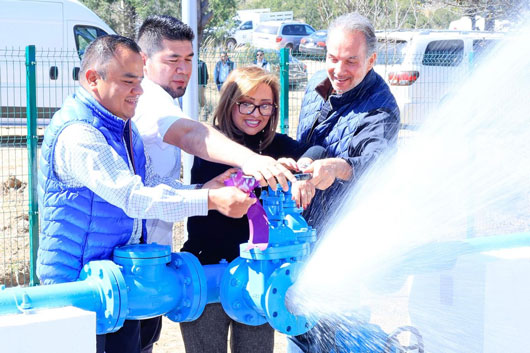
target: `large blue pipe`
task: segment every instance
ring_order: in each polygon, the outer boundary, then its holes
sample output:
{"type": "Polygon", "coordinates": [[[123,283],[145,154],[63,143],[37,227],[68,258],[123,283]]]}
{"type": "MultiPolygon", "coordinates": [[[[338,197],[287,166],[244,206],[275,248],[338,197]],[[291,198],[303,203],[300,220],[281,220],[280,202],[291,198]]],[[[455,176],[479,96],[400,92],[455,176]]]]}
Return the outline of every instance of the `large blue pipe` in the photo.
{"type": "Polygon", "coordinates": [[[73,306],[97,313],[97,334],[113,332],[122,327],[128,305],[127,291],[127,286],[118,266],[111,261],[98,261],[89,263],[84,267],[78,282],[67,283],[45,286],[41,286],[26,288],[13,288],[0,290],[0,315],[4,314],[27,313],[35,309],[73,306]]]}
{"type": "Polygon", "coordinates": [[[256,326],[268,322],[280,332],[293,335],[306,332],[314,325],[305,318],[291,314],[285,305],[285,294],[296,279],[302,262],[310,253],[311,245],[316,239],[315,231],[309,227],[301,215],[301,209],[297,208],[289,192],[267,190],[261,195],[268,219],[270,236],[267,250],[248,249],[246,244],[241,244],[241,256],[229,264],[225,262],[215,265],[202,266],[194,255],[187,253],[171,253],[169,247],[152,244],[133,245],[115,249],[112,261],[93,261],[84,267],[77,282],[27,288],[0,289],[0,315],[23,312],[35,309],[60,307],[71,305],[97,313],[97,334],[113,332],[119,329],[126,319],[146,319],[165,314],[170,319],[178,322],[195,320],[201,315],[207,303],[221,302],[227,313],[237,321],[256,326]]]}
{"type": "Polygon", "coordinates": [[[78,281],[67,283],[27,288],[13,288],[0,290],[0,314],[8,314],[26,312],[36,309],[72,306],[96,312],[96,333],[101,334],[117,331],[126,319],[145,319],[165,314],[174,321],[193,321],[201,315],[207,300],[207,282],[203,269],[196,257],[188,253],[171,253],[169,247],[153,244],[147,245],[124,246],[115,250],[113,261],[93,261],[83,267],[78,281]]]}
{"type": "MultiPolygon", "coordinates": [[[[294,204],[289,193],[269,190],[262,195],[263,202],[269,221],[270,237],[268,247],[262,250],[256,248],[248,249],[246,244],[241,244],[241,256],[230,263],[202,266],[194,255],[187,253],[171,253],[169,247],[153,244],[128,246],[115,249],[113,261],[94,261],[84,267],[77,282],[27,288],[0,288],[0,315],[25,312],[36,309],[62,307],[71,305],[97,313],[97,334],[113,332],[121,327],[125,319],[144,319],[166,314],[173,322],[192,321],[199,317],[207,303],[221,302],[226,313],[237,321],[251,325],[258,325],[269,322],[273,328],[285,334],[294,335],[306,332],[315,324],[306,318],[291,313],[285,305],[286,292],[294,282],[316,238],[315,231],[309,227],[294,204]]],[[[398,275],[420,273],[431,270],[451,268],[459,256],[477,252],[530,246],[530,232],[507,235],[429,244],[410,251],[394,269],[398,275]]]]}

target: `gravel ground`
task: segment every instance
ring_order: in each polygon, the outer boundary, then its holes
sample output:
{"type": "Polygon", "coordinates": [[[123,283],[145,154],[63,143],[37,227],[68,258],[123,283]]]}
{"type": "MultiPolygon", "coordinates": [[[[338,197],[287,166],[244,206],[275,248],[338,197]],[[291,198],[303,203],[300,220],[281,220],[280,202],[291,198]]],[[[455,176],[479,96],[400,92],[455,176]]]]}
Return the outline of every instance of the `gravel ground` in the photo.
{"type": "MultiPolygon", "coordinates": [[[[162,333],[160,339],[155,345],[153,352],[156,353],[185,353],[184,345],[182,341],[179,327],[178,323],[173,322],[164,317],[162,333]]],[[[286,337],[280,333],[276,333],[275,338],[275,342],[274,353],[286,353],[286,337]]],[[[228,347],[228,353],[230,350],[228,347]]]]}

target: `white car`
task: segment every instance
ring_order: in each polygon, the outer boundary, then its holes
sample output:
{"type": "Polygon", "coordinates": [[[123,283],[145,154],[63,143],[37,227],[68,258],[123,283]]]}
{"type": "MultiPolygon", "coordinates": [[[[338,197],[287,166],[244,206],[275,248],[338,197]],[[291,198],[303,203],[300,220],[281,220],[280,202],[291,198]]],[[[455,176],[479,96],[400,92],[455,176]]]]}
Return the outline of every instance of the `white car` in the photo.
{"type": "Polygon", "coordinates": [[[301,39],[315,32],[315,29],[308,24],[296,21],[268,21],[260,24],[254,31],[252,35],[252,45],[257,48],[268,49],[273,49],[277,50],[283,48],[287,48],[294,52],[298,52],[301,39]]]}
{"type": "Polygon", "coordinates": [[[416,127],[424,121],[440,102],[470,71],[491,44],[495,43],[503,37],[503,33],[471,31],[421,30],[409,31],[377,32],[378,44],[375,71],[385,78],[398,103],[401,114],[401,121],[404,127],[416,127]]]}

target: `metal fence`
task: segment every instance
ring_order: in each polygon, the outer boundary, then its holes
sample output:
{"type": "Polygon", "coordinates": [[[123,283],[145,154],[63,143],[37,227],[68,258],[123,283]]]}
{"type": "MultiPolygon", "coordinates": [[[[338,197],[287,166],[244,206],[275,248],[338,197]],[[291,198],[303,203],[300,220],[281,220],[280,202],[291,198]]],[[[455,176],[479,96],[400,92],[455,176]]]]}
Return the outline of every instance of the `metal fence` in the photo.
{"type": "MultiPolygon", "coordinates": [[[[42,137],[45,125],[67,96],[72,93],[77,85],[80,59],[77,52],[65,52],[53,50],[41,50],[33,51],[27,49],[0,49],[0,142],[1,160],[0,179],[2,183],[0,226],[0,283],[9,286],[35,283],[34,261],[36,256],[38,233],[35,175],[37,168],[38,142],[42,137]],[[28,115],[34,119],[27,120],[28,115]]],[[[464,78],[470,66],[465,65],[464,71],[454,71],[448,63],[455,58],[442,58],[443,66],[430,65],[422,58],[417,64],[424,70],[435,70],[433,76],[424,71],[415,76],[414,72],[396,72],[390,70],[391,66],[377,65],[376,70],[389,82],[402,110],[402,123],[405,128],[415,127],[424,120],[428,110],[433,109],[451,88],[464,78]],[[417,100],[406,106],[404,101],[408,96],[417,100]],[[426,82],[419,82],[419,78],[431,77],[426,82]]],[[[279,51],[264,50],[269,70],[278,74],[282,82],[280,109],[281,117],[279,130],[295,137],[298,117],[307,82],[316,72],[325,68],[323,55],[310,56],[297,53],[292,55],[286,50],[279,51]]],[[[220,59],[221,49],[204,49],[199,54],[199,59],[204,62],[209,79],[201,84],[200,90],[204,93],[204,99],[200,99],[199,120],[211,122],[219,97],[219,91],[214,79],[215,66],[220,59]]],[[[228,53],[229,58],[234,62],[235,68],[255,64],[257,48],[242,47],[228,53]]],[[[174,249],[181,249],[182,237],[177,235],[174,249]]],[[[413,131],[401,131],[401,137],[404,142],[413,131]]],[[[177,233],[182,233],[182,224],[175,227],[177,233]]]]}

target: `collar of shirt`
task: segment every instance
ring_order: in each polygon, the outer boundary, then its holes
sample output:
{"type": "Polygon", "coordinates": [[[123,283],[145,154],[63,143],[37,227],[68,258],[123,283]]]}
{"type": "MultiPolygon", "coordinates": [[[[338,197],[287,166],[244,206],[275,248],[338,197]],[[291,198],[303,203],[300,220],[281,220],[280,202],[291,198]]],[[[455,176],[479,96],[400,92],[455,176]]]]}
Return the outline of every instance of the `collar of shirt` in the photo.
{"type": "Polygon", "coordinates": [[[144,97],[149,97],[150,103],[149,103],[154,109],[155,104],[162,103],[166,103],[170,102],[175,105],[177,105],[180,109],[180,103],[178,98],[174,98],[163,88],[158,84],[145,77],[142,81],[141,85],[144,91],[144,94],[140,96],[140,101],[144,97]],[[151,101],[154,99],[156,101],[151,101]]]}
{"type": "Polygon", "coordinates": [[[327,77],[319,84],[315,88],[316,92],[325,100],[329,100],[332,107],[335,109],[354,100],[359,99],[366,91],[375,81],[376,77],[375,73],[373,69],[371,69],[364,78],[357,86],[350,90],[341,94],[336,94],[333,89],[329,77],[327,77]]]}
{"type": "Polygon", "coordinates": [[[156,144],[162,149],[167,149],[170,145],[163,142],[165,134],[171,125],[178,119],[187,117],[182,111],[178,99],[173,99],[170,94],[165,91],[161,86],[146,78],[142,80],[142,87],[144,92],[140,97],[138,102],[133,120],[139,131],[145,144],[156,144]]]}
{"type": "Polygon", "coordinates": [[[105,126],[111,130],[123,134],[126,122],[125,120],[118,117],[113,114],[104,107],[86,90],[82,87],[79,87],[75,94],[76,98],[78,99],[91,110],[92,113],[102,120],[105,126]]]}

